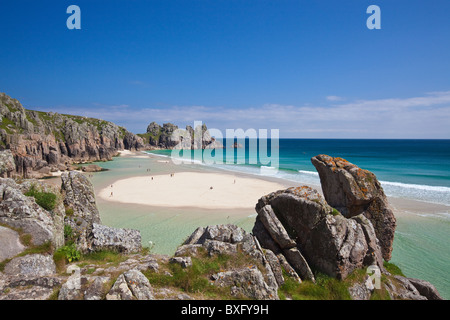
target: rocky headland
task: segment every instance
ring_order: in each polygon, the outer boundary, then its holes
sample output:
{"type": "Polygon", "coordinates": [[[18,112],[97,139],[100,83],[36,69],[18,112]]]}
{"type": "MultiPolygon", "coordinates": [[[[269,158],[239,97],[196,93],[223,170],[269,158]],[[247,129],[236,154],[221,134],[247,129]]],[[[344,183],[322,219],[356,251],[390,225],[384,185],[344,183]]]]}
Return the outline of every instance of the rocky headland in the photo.
{"type": "Polygon", "coordinates": [[[198,125],[195,129],[188,125],[185,129],[181,129],[177,126],[171,123],[166,123],[161,126],[155,122],[153,122],[148,125],[146,133],[137,135],[143,139],[147,149],[203,149],[224,148],[221,142],[217,141],[214,137],[211,136],[205,124],[198,125]]]}

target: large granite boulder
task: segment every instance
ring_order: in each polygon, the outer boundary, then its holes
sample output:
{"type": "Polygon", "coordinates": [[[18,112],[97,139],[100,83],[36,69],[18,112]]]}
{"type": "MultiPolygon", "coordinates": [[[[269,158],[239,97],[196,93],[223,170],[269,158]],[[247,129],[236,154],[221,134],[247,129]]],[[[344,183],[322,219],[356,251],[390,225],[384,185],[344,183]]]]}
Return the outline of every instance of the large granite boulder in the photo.
{"type": "Polygon", "coordinates": [[[142,248],[140,231],[136,230],[119,228],[114,228],[94,223],[92,226],[91,232],[88,237],[89,250],[93,251],[110,250],[127,254],[139,252],[142,248]]]}
{"type": "Polygon", "coordinates": [[[211,278],[215,286],[222,287],[230,287],[231,295],[237,298],[248,298],[260,300],[273,300],[278,298],[272,287],[271,289],[265,281],[264,277],[260,270],[254,266],[250,268],[245,268],[221,272],[212,275],[211,278]]]}
{"type": "Polygon", "coordinates": [[[52,275],[56,273],[56,268],[55,264],[51,255],[34,254],[30,254],[22,257],[17,257],[13,259],[7,263],[4,269],[4,274],[12,276],[20,276],[27,277],[25,276],[40,277],[52,275]]]}
{"type": "Polygon", "coordinates": [[[83,252],[87,252],[90,246],[88,242],[88,238],[92,231],[93,225],[94,223],[101,224],[100,215],[96,205],[94,189],[90,181],[82,173],[75,171],[71,171],[69,172],[64,172],[61,176],[62,183],[61,190],[64,196],[64,203],[66,210],[65,224],[72,226],[71,227],[77,237],[76,241],[78,250],[83,252]]]}
{"type": "Polygon", "coordinates": [[[424,280],[412,278],[407,278],[408,281],[416,288],[420,295],[425,297],[429,300],[443,300],[443,299],[437,290],[436,287],[429,282],[424,280]]]}
{"type": "Polygon", "coordinates": [[[153,300],[154,298],[151,285],[148,279],[139,271],[135,269],[132,269],[120,275],[114,284],[109,292],[106,296],[106,300],[153,300]]]}
{"type": "Polygon", "coordinates": [[[0,178],[0,223],[8,225],[14,228],[21,229],[24,233],[31,234],[33,245],[41,245],[47,242],[51,242],[56,248],[64,244],[64,226],[63,222],[64,210],[62,203],[58,200],[54,209],[49,211],[37,204],[35,198],[24,195],[32,187],[40,191],[54,193],[58,198],[59,192],[53,188],[45,185],[37,181],[26,181],[19,185],[14,180],[6,178],[0,178]]]}
{"type": "Polygon", "coordinates": [[[276,254],[281,253],[302,279],[314,280],[311,267],[330,275],[342,279],[346,277],[355,269],[374,264],[382,267],[382,260],[380,260],[379,247],[369,220],[359,217],[353,219],[347,219],[336,210],[329,206],[320,194],[315,190],[309,187],[303,186],[274,192],[261,198],[256,205],[258,215],[253,232],[263,247],[271,250],[276,254]]]}
{"type": "Polygon", "coordinates": [[[95,195],[93,187],[90,181],[81,173],[76,171],[72,171],[61,175],[62,184],[61,189],[64,196],[64,204],[66,208],[66,212],[65,223],[70,225],[76,236],[76,241],[77,249],[84,252],[103,250],[113,250],[119,252],[128,253],[137,252],[142,249],[140,232],[136,230],[108,227],[101,224],[100,214],[96,205],[95,195]]]}
{"type": "Polygon", "coordinates": [[[6,228],[0,225],[0,262],[13,257],[25,250],[25,246],[20,242],[20,238],[18,233],[10,228],[6,228]]]}
{"type": "Polygon", "coordinates": [[[346,218],[350,218],[362,214],[370,220],[374,228],[378,240],[379,240],[383,258],[387,261],[391,258],[394,235],[396,224],[396,219],[388,203],[382,187],[374,174],[370,171],[364,170],[353,164],[341,158],[335,158],[325,155],[318,155],[311,159],[319,174],[322,188],[324,196],[328,204],[336,209],[346,218]]]}

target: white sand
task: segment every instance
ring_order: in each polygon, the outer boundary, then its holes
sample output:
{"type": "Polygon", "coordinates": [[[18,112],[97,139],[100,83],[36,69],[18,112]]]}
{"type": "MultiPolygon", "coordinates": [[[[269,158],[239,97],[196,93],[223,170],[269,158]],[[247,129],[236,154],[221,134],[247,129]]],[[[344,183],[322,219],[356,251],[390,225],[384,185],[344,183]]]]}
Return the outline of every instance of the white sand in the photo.
{"type": "Polygon", "coordinates": [[[186,172],[178,172],[172,177],[168,174],[160,175],[150,176],[129,178],[116,181],[110,186],[101,190],[97,195],[104,200],[153,206],[174,207],[196,207],[210,209],[254,208],[259,198],[271,192],[287,188],[281,184],[260,179],[239,177],[230,174],[186,172]]]}
{"type": "Polygon", "coordinates": [[[126,150],[121,150],[119,151],[118,152],[121,157],[124,157],[139,158],[144,159],[149,158],[148,154],[146,154],[142,152],[126,150]]]}
{"type": "Polygon", "coordinates": [[[121,155],[119,156],[126,156],[133,155],[136,153],[129,150],[120,150],[117,152],[121,155]]]}

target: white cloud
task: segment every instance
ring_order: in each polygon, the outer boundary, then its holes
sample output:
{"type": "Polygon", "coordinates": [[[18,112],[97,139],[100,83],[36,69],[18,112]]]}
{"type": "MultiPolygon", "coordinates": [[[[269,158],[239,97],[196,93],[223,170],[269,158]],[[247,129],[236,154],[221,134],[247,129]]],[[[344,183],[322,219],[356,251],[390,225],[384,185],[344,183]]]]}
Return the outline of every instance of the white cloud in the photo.
{"type": "Polygon", "coordinates": [[[325,98],[329,101],[341,101],[346,99],[344,98],[339,96],[331,95],[332,96],[328,96],[325,98]]]}
{"type": "MultiPolygon", "coordinates": [[[[300,106],[272,104],[267,104],[257,108],[231,109],[221,106],[175,106],[164,108],[148,108],[136,109],[127,105],[111,106],[100,106],[88,109],[82,108],[71,108],[64,113],[78,114],[90,117],[100,118],[111,121],[123,126],[136,133],[145,131],[148,124],[153,121],[160,123],[171,122],[183,127],[187,125],[193,125],[194,121],[202,121],[210,128],[216,128],[221,130],[242,128],[267,129],[280,129],[280,137],[317,138],[450,138],[450,91],[446,92],[436,92],[417,97],[368,100],[361,100],[345,103],[316,106],[306,105],[300,106]]],[[[57,111],[63,113],[60,107],[57,111]]]]}

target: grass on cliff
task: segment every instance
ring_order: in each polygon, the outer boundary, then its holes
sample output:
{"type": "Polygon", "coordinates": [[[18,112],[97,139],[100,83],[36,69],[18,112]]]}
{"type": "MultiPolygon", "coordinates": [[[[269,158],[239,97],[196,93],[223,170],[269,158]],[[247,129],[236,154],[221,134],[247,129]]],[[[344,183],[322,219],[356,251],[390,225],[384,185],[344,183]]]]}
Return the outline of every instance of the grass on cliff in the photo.
{"type": "MultiPolygon", "coordinates": [[[[351,300],[351,296],[348,289],[356,283],[364,283],[367,274],[365,269],[357,269],[350,274],[345,280],[339,280],[319,272],[315,272],[316,284],[311,281],[304,281],[300,284],[291,277],[284,273],[285,283],[279,288],[278,293],[281,300],[285,300],[289,299],[296,300],[351,300]]],[[[383,285],[381,289],[375,289],[371,295],[370,300],[390,300],[389,294],[383,285]]],[[[385,268],[387,264],[391,270],[387,270],[393,274],[392,275],[401,273],[400,269],[395,265],[388,263],[385,263],[385,268]],[[396,273],[392,272],[393,269],[396,273]]],[[[390,277],[382,274],[381,282],[385,284],[390,277]]]]}
{"type": "Polygon", "coordinates": [[[396,275],[405,277],[405,276],[399,267],[396,265],[395,264],[384,261],[384,263],[383,265],[386,270],[393,275],[396,275]]]}
{"type": "Polygon", "coordinates": [[[17,128],[14,122],[9,119],[5,117],[2,117],[0,123],[0,129],[4,129],[8,134],[13,134],[13,131],[10,129],[17,129],[17,128]]]}
{"type": "Polygon", "coordinates": [[[351,297],[349,293],[347,283],[321,273],[317,273],[315,276],[316,280],[316,284],[311,281],[304,281],[300,284],[293,278],[284,273],[285,283],[279,288],[278,293],[281,300],[285,300],[288,298],[294,300],[351,300],[351,297]]]}
{"type": "Polygon", "coordinates": [[[30,196],[34,197],[37,204],[43,208],[48,211],[52,211],[56,206],[57,202],[57,195],[53,193],[40,191],[33,185],[25,194],[26,196],[30,196]]]}

